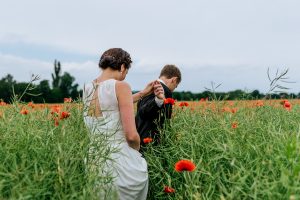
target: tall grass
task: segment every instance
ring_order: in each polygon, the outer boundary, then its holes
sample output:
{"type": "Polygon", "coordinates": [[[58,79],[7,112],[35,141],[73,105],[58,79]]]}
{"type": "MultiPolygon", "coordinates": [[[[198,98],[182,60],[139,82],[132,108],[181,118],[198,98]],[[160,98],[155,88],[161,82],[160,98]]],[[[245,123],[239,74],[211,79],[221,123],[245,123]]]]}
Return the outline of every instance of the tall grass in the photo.
{"type": "MultiPolygon", "coordinates": [[[[264,103],[264,106],[256,106],[250,101],[245,105],[241,102],[202,102],[193,107],[189,106],[181,108],[175,106],[172,121],[161,133],[161,144],[155,147],[150,143],[144,154],[149,166],[149,192],[148,199],[273,199],[300,199],[300,110],[299,103],[292,102],[293,108],[289,111],[283,108],[278,102],[264,103]],[[193,161],[196,165],[196,169],[191,172],[178,172],[174,170],[174,164],[181,159],[187,159],[193,161]],[[164,185],[175,189],[175,193],[164,193],[164,185]],[[233,123],[237,124],[236,128],[231,127],[233,123]]],[[[113,150],[106,147],[106,138],[100,135],[95,138],[90,135],[84,124],[82,116],[82,106],[78,104],[61,104],[61,110],[71,113],[70,118],[60,119],[56,125],[50,106],[27,105],[18,103],[8,106],[0,106],[0,199],[114,199],[109,193],[112,177],[104,175],[101,171],[110,154],[113,150]],[[26,115],[20,113],[23,107],[29,111],[26,115]]]]}
{"type": "Polygon", "coordinates": [[[54,114],[51,114],[51,106],[43,106],[32,105],[32,107],[21,103],[14,103],[13,105],[0,107],[0,199],[104,199],[104,196],[107,183],[111,182],[111,177],[101,175],[100,171],[102,166],[110,153],[100,138],[96,140],[91,138],[88,131],[84,125],[83,120],[81,106],[77,104],[67,104],[61,105],[61,111],[66,111],[71,113],[70,117],[65,119],[59,119],[58,124],[55,125],[54,114]],[[22,108],[27,110],[29,114],[20,114],[22,108]],[[94,148],[94,152],[89,151],[89,148],[94,148]]]}
{"type": "Polygon", "coordinates": [[[290,112],[285,109],[276,101],[275,106],[271,104],[259,107],[232,105],[239,107],[238,112],[223,112],[226,102],[215,102],[213,103],[205,103],[193,108],[176,108],[170,127],[161,132],[161,145],[153,147],[150,143],[145,154],[149,167],[150,182],[149,199],[276,199],[300,199],[300,106],[295,104],[290,112]],[[198,166],[194,172],[176,172],[173,165],[180,159],[190,159],[198,166]],[[175,189],[175,193],[164,193],[164,186],[169,186],[175,189]],[[232,123],[237,123],[237,128],[232,128],[232,123]]]}

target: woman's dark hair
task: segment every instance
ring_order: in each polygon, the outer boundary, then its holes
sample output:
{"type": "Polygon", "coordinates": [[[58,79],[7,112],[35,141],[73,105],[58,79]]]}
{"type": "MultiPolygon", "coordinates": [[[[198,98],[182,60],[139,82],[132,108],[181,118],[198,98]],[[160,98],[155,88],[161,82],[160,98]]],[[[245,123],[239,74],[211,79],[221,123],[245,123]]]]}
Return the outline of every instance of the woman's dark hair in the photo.
{"type": "Polygon", "coordinates": [[[101,57],[99,62],[99,66],[101,69],[105,69],[109,67],[115,70],[121,70],[121,65],[124,64],[126,69],[129,69],[131,66],[132,61],[131,60],[130,54],[124,50],[120,48],[111,48],[104,52],[101,57]]]}

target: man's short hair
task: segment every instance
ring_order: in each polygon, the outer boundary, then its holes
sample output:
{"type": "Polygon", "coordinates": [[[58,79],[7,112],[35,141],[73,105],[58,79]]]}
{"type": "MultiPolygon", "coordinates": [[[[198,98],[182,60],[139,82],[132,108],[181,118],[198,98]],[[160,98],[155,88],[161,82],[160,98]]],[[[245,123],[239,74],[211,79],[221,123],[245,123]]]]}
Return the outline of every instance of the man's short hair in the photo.
{"type": "Polygon", "coordinates": [[[178,67],[174,65],[170,64],[166,65],[165,65],[161,71],[160,76],[160,77],[164,76],[169,79],[175,77],[177,77],[177,83],[180,83],[181,81],[181,73],[178,67]]]}

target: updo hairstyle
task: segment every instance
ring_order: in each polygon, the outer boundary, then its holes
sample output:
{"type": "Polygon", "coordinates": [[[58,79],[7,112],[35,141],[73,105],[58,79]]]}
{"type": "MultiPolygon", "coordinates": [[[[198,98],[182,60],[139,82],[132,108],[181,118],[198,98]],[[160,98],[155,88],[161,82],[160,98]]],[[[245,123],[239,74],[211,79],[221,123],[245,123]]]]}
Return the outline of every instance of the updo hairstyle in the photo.
{"type": "Polygon", "coordinates": [[[102,69],[111,68],[115,70],[121,70],[121,65],[124,64],[126,69],[129,69],[131,66],[132,61],[131,60],[130,54],[124,50],[120,48],[111,48],[104,52],[101,57],[99,63],[99,67],[102,69]]]}

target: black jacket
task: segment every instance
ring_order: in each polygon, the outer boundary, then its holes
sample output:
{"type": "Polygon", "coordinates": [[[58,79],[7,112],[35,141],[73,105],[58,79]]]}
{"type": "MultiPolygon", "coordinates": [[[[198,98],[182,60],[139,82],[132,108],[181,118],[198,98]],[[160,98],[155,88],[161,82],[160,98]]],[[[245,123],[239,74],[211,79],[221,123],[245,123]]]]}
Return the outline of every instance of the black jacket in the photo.
{"type": "MultiPolygon", "coordinates": [[[[159,133],[159,129],[161,129],[166,119],[170,119],[172,114],[172,105],[168,104],[164,104],[160,107],[159,108],[155,101],[155,96],[154,94],[150,94],[142,99],[137,103],[137,113],[135,119],[136,123],[136,127],[141,139],[141,146],[145,146],[144,142],[143,141],[144,138],[150,137],[154,140],[154,144],[158,144],[160,139],[159,133]]],[[[161,83],[163,87],[165,95],[165,98],[172,98],[172,93],[168,87],[162,83],[161,83]]]]}

